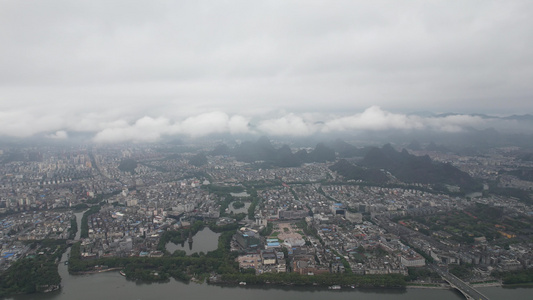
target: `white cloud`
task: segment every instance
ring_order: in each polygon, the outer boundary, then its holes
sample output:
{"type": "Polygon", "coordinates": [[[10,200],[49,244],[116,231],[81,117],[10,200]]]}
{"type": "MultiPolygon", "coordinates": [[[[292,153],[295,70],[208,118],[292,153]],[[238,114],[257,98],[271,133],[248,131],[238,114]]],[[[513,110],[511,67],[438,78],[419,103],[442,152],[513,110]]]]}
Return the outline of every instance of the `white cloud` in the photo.
{"type": "Polygon", "coordinates": [[[62,140],[66,139],[68,138],[68,134],[67,132],[63,130],[59,130],[53,134],[46,135],[47,138],[62,140]]]}
{"type": "Polygon", "coordinates": [[[335,131],[358,130],[376,130],[399,129],[422,129],[424,126],[420,119],[415,117],[411,117],[401,114],[396,114],[384,111],[379,107],[373,106],[364,111],[363,113],[357,114],[352,116],[344,117],[327,121],[323,129],[324,132],[335,131]]]}
{"type": "Polygon", "coordinates": [[[478,128],[489,123],[478,116],[464,115],[451,115],[447,116],[438,118],[427,118],[423,120],[427,128],[438,131],[451,132],[458,132],[470,127],[474,128],[478,128]]]}
{"type": "Polygon", "coordinates": [[[171,134],[202,135],[225,132],[237,134],[254,132],[281,135],[300,135],[347,130],[371,130],[431,128],[435,130],[456,131],[468,126],[479,126],[479,120],[466,117],[428,119],[404,114],[413,111],[428,111],[499,114],[531,114],[533,58],[530,54],[533,43],[532,1],[435,1],[399,0],[394,2],[341,0],[333,2],[280,1],[169,1],[155,3],[148,1],[69,1],[53,0],[29,4],[25,1],[8,0],[0,2],[0,135],[23,137],[59,131],[98,132],[97,139],[135,139],[135,133],[142,132],[141,140],[152,140],[171,134]],[[309,114],[322,116],[325,125],[318,125],[309,114]],[[136,123],[148,115],[156,125],[136,123]],[[151,125],[155,131],[147,132],[151,125]]]}
{"type": "Polygon", "coordinates": [[[187,134],[196,137],[201,136],[212,133],[219,133],[226,132],[228,128],[227,129],[229,119],[228,115],[222,112],[212,112],[190,117],[184,120],[179,126],[179,132],[187,134]]]}
{"type": "Polygon", "coordinates": [[[67,110],[66,115],[100,113],[122,107],[124,115],[114,117],[132,122],[145,115],[173,118],[170,114],[180,114],[180,118],[216,111],[245,115],[251,111],[287,109],[291,113],[318,112],[346,113],[374,106],[405,112],[418,110],[507,113],[532,112],[528,101],[533,95],[530,82],[533,75],[533,58],[529,53],[533,45],[531,12],[533,8],[531,1],[423,1],[346,1],[325,2],[277,1],[197,2],[175,1],[161,3],[120,1],[110,4],[106,1],[75,2],[54,0],[29,4],[24,1],[7,0],[0,3],[0,35],[2,39],[0,50],[0,111],[38,107],[45,113],[67,110]]]}
{"type": "Polygon", "coordinates": [[[162,136],[177,135],[186,135],[192,137],[199,137],[219,133],[228,133],[237,134],[250,132],[249,127],[248,119],[239,115],[229,116],[225,113],[221,112],[212,112],[190,117],[182,121],[175,122],[163,117],[153,118],[146,116],[136,121],[132,124],[128,124],[122,121],[116,121],[112,127],[101,130],[97,133],[94,139],[95,142],[122,142],[126,141],[143,142],[151,142],[159,140],[162,136]]]}
{"type": "Polygon", "coordinates": [[[251,133],[250,125],[249,122],[249,118],[237,115],[235,115],[230,118],[228,122],[229,132],[232,134],[236,134],[251,133]]]}
{"type": "Polygon", "coordinates": [[[288,114],[288,115],[275,119],[264,120],[259,123],[258,128],[261,132],[269,135],[280,136],[308,136],[313,134],[317,132],[317,127],[305,121],[302,117],[292,114],[288,114]]]}
{"type": "Polygon", "coordinates": [[[489,122],[478,116],[466,115],[451,115],[440,117],[423,117],[415,115],[410,115],[387,112],[376,106],[367,109],[362,113],[346,117],[337,118],[327,121],[322,129],[323,132],[357,130],[366,130],[379,131],[393,129],[398,130],[429,130],[449,132],[458,132],[468,128],[482,128],[488,125],[489,122]]]}
{"type": "Polygon", "coordinates": [[[120,126],[107,128],[97,133],[93,140],[96,142],[101,143],[133,141],[138,142],[153,142],[159,140],[162,135],[170,133],[172,128],[168,119],[160,118],[143,117],[131,125],[125,125],[121,122],[116,124],[120,126]]]}
{"type": "Polygon", "coordinates": [[[69,131],[95,133],[93,141],[101,143],[122,142],[130,141],[139,142],[154,142],[160,140],[163,136],[183,135],[195,138],[214,134],[227,133],[236,135],[241,134],[257,134],[273,136],[308,136],[318,133],[338,133],[354,131],[419,130],[427,130],[449,132],[458,132],[470,128],[481,129],[491,127],[516,130],[520,128],[520,123],[513,121],[484,119],[478,116],[454,114],[437,117],[426,117],[389,112],[373,105],[360,113],[347,116],[328,114],[307,113],[299,114],[281,112],[281,116],[271,115],[249,117],[240,115],[230,115],[224,112],[217,111],[195,115],[183,119],[177,118],[144,116],[133,120],[115,119],[115,114],[101,115],[92,113],[75,115],[63,118],[56,115],[43,115],[20,111],[0,112],[0,135],[20,137],[29,137],[40,133],[55,132],[54,134],[45,134],[47,138],[66,139],[69,131]],[[255,126],[251,125],[250,119],[254,119],[255,126]]]}
{"type": "Polygon", "coordinates": [[[41,132],[48,132],[60,129],[64,126],[64,121],[56,115],[52,114],[38,113],[33,113],[28,111],[20,110],[0,111],[0,135],[19,137],[29,137],[41,132]]]}
{"type": "Polygon", "coordinates": [[[177,126],[180,133],[195,137],[203,136],[215,133],[244,133],[248,132],[248,122],[246,118],[237,115],[231,117],[222,112],[211,112],[187,118],[177,126]]]}

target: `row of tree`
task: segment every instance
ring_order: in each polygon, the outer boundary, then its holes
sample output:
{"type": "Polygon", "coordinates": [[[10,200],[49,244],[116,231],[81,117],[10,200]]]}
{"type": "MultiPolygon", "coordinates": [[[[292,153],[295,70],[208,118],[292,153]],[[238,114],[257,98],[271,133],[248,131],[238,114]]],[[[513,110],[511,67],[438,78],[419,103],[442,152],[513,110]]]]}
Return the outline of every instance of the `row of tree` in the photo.
{"type": "Polygon", "coordinates": [[[533,283],[533,269],[527,269],[525,270],[514,271],[506,272],[493,272],[492,275],[497,278],[499,278],[502,280],[503,284],[514,285],[529,284],[533,283]]]}

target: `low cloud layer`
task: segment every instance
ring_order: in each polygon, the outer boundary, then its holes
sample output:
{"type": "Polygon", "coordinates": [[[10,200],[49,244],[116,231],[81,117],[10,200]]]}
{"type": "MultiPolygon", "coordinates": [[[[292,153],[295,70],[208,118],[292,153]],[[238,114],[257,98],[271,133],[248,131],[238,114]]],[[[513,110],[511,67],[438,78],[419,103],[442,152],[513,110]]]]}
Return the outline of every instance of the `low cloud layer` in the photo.
{"type": "Polygon", "coordinates": [[[130,142],[155,142],[170,136],[185,136],[194,138],[203,137],[214,134],[249,135],[262,135],[286,137],[303,137],[321,134],[372,131],[377,132],[391,130],[418,131],[426,130],[438,132],[458,132],[470,129],[483,129],[491,127],[510,129],[524,129],[524,124],[516,121],[468,115],[423,116],[395,113],[384,110],[376,106],[372,106],[362,112],[351,115],[337,116],[333,115],[305,114],[288,113],[270,117],[233,115],[218,111],[198,115],[182,119],[173,119],[165,117],[155,117],[145,116],[132,121],[128,121],[124,119],[112,120],[98,120],[91,115],[86,115],[87,119],[70,118],[70,122],[55,122],[55,118],[41,118],[29,116],[22,117],[18,114],[11,116],[4,114],[0,121],[0,136],[27,137],[44,134],[45,137],[52,139],[68,139],[70,132],[85,132],[93,135],[92,141],[99,143],[130,142]]]}
{"type": "Polygon", "coordinates": [[[60,130],[52,134],[47,135],[46,137],[52,139],[63,140],[68,138],[68,134],[67,132],[63,130],[60,130]]]}
{"type": "Polygon", "coordinates": [[[245,116],[237,114],[232,115],[219,111],[210,112],[184,118],[157,117],[145,116],[131,119],[121,118],[115,120],[105,119],[103,115],[83,114],[75,116],[40,116],[17,112],[11,113],[0,113],[0,136],[22,137],[22,138],[42,135],[51,139],[69,139],[69,132],[82,132],[94,135],[91,141],[99,143],[130,142],[155,142],[170,136],[203,137],[214,134],[249,135],[263,135],[285,137],[303,137],[321,134],[372,131],[378,132],[390,130],[447,132],[452,133],[472,129],[485,129],[491,127],[499,129],[527,132],[529,128],[519,121],[496,118],[483,118],[477,115],[457,114],[434,116],[424,116],[413,114],[392,113],[377,106],[372,106],[361,112],[349,115],[321,114],[316,113],[308,114],[285,113],[269,114],[268,116],[256,115],[245,116]]]}
{"type": "Polygon", "coordinates": [[[415,115],[409,115],[387,112],[376,106],[367,109],[362,113],[331,120],[326,123],[322,131],[326,132],[333,131],[362,130],[371,130],[375,131],[384,130],[431,130],[447,132],[457,132],[462,130],[466,127],[478,127],[488,124],[481,117],[468,115],[452,115],[440,117],[422,117],[415,115]]]}
{"type": "Polygon", "coordinates": [[[237,134],[250,133],[249,122],[247,118],[238,115],[230,116],[222,112],[211,112],[187,118],[181,121],[172,121],[166,118],[160,117],[158,118],[144,117],[131,124],[117,122],[115,126],[99,131],[94,138],[94,142],[123,142],[127,141],[146,142],[153,142],[159,140],[162,136],[183,135],[195,138],[212,134],[223,133],[237,134]]]}

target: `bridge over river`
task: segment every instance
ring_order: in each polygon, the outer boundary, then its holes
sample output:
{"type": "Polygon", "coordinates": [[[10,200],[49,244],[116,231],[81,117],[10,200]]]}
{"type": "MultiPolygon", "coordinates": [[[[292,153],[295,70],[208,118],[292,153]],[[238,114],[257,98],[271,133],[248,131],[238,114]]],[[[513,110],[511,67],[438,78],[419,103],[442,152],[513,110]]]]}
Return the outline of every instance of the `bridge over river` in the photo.
{"type": "Polygon", "coordinates": [[[436,271],[444,280],[450,284],[450,286],[456,289],[462,293],[468,300],[489,300],[489,298],[481,293],[469,284],[463,281],[454,275],[442,269],[435,265],[430,265],[434,271],[436,271]]]}

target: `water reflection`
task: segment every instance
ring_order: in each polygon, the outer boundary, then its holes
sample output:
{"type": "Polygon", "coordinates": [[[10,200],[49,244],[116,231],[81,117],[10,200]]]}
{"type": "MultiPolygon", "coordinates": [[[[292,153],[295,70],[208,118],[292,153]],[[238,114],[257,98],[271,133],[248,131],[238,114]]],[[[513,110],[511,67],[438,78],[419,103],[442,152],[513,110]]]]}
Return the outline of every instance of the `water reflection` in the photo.
{"type": "Polygon", "coordinates": [[[243,289],[253,291],[275,291],[273,290],[282,291],[307,292],[314,293],[318,292],[339,293],[350,293],[356,291],[359,293],[373,294],[394,295],[402,295],[407,293],[409,289],[385,288],[380,289],[372,288],[359,288],[357,289],[345,288],[338,290],[330,290],[326,287],[322,286],[321,287],[317,286],[293,286],[271,285],[248,285],[244,286],[230,285],[216,285],[223,289],[243,289]]]}
{"type": "Polygon", "coordinates": [[[185,242],[178,245],[171,242],[166,244],[166,250],[172,253],[177,250],[181,250],[185,251],[187,255],[201,252],[205,253],[216,250],[218,246],[218,239],[220,234],[212,231],[207,227],[202,230],[192,237],[192,242],[187,242],[188,245],[185,245],[185,242]]]}

